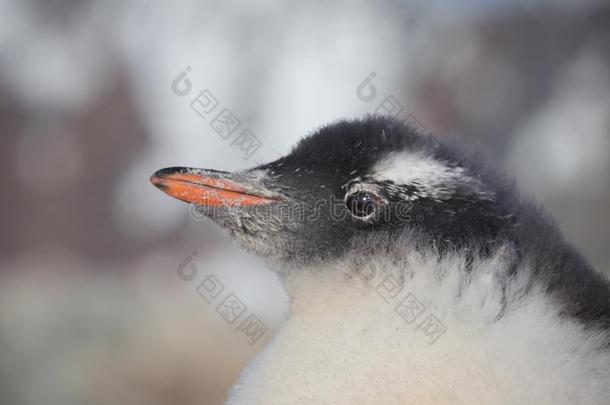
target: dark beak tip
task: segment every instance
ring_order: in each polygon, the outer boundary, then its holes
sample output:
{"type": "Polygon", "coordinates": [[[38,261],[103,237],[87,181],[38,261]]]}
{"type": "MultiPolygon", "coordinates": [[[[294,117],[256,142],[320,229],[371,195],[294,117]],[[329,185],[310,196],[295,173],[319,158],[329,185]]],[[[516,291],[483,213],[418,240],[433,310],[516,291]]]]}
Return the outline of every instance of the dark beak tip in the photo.
{"type": "Polygon", "coordinates": [[[165,183],[166,178],[171,175],[183,173],[186,169],[182,167],[167,167],[158,170],[153,174],[152,174],[150,178],[150,182],[154,185],[158,187],[162,187],[165,183]]]}
{"type": "Polygon", "coordinates": [[[149,180],[151,184],[158,188],[162,190],[166,188],[166,183],[160,172],[161,171],[158,171],[149,178],[149,180]]]}
{"type": "Polygon", "coordinates": [[[178,174],[183,173],[186,169],[187,168],[179,167],[167,167],[157,170],[153,175],[153,177],[158,177],[162,178],[173,174],[178,174]]]}

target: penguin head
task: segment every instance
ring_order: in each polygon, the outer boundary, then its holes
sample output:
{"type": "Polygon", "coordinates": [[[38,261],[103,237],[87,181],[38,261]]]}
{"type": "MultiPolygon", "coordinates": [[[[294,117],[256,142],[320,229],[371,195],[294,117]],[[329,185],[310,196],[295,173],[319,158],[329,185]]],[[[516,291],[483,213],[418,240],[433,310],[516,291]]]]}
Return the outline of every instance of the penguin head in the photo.
{"type": "Polygon", "coordinates": [[[438,248],[467,248],[483,240],[493,240],[511,224],[511,214],[508,208],[506,187],[473,159],[466,158],[454,148],[431,136],[422,134],[394,119],[375,116],[358,120],[342,121],[324,127],[300,141],[289,154],[272,162],[237,173],[178,167],[160,170],[151,177],[152,183],[170,196],[195,205],[199,211],[220,225],[248,251],[265,258],[305,262],[316,259],[327,259],[341,256],[359,239],[384,235],[382,239],[398,237],[406,232],[417,234],[420,243],[438,248]]]}

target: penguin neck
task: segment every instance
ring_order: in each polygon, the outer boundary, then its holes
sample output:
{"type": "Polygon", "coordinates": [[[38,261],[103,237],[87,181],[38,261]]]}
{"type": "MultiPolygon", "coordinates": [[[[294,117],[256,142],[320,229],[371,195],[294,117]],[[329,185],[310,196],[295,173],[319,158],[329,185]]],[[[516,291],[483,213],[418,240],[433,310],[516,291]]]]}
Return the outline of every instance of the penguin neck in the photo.
{"type": "Polygon", "coordinates": [[[343,313],[347,313],[374,289],[371,285],[353,279],[353,275],[342,272],[341,266],[327,268],[318,268],[300,269],[287,275],[284,280],[284,286],[291,300],[290,312],[292,317],[306,316],[311,317],[333,317],[343,313]]]}
{"type": "Polygon", "coordinates": [[[347,254],[331,260],[320,260],[306,264],[284,263],[274,268],[280,276],[283,285],[290,299],[290,309],[289,318],[306,318],[313,322],[318,319],[322,322],[327,319],[334,323],[346,318],[353,312],[373,310],[377,305],[388,306],[379,293],[384,283],[403,290],[408,280],[404,279],[411,270],[407,267],[391,264],[389,259],[384,256],[374,256],[361,259],[357,254],[347,254]]]}
{"type": "Polygon", "coordinates": [[[333,260],[298,266],[285,265],[280,268],[276,267],[291,302],[289,317],[333,317],[337,319],[343,314],[352,313],[356,307],[362,312],[375,312],[376,306],[382,312],[393,310],[405,299],[417,300],[422,307],[453,309],[458,302],[471,309],[480,305],[479,299],[487,300],[485,311],[467,311],[483,322],[489,322],[502,315],[506,304],[506,294],[520,295],[528,284],[526,279],[509,286],[505,285],[506,276],[511,269],[512,251],[506,247],[501,247],[486,259],[472,262],[473,258],[462,252],[440,258],[437,252],[423,252],[412,243],[398,243],[396,249],[374,254],[360,248],[333,260]]]}

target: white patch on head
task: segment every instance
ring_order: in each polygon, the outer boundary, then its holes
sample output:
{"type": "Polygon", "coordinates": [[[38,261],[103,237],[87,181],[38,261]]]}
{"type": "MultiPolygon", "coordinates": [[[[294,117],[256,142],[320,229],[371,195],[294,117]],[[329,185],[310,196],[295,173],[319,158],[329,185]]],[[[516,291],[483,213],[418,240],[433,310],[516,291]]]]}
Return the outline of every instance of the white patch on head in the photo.
{"type": "Polygon", "coordinates": [[[438,161],[419,153],[403,152],[395,152],[390,154],[384,159],[375,165],[373,171],[375,177],[386,180],[390,180],[398,184],[410,184],[415,181],[427,183],[433,185],[444,181],[451,180],[464,175],[464,169],[460,167],[451,168],[438,161]]]}
{"type": "Polygon", "coordinates": [[[374,166],[372,173],[372,178],[378,181],[391,181],[397,185],[412,185],[418,189],[409,199],[424,198],[431,198],[441,200],[451,198],[457,186],[465,186],[475,194],[485,198],[493,198],[492,192],[486,191],[483,183],[479,180],[468,175],[463,167],[451,167],[422,153],[406,152],[393,152],[374,166]]]}

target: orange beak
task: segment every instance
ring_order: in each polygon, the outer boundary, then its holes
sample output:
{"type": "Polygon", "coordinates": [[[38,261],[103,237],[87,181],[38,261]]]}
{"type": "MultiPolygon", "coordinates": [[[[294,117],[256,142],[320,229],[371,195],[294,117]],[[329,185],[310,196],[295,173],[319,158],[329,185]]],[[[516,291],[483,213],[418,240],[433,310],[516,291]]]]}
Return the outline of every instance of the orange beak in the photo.
{"type": "Polygon", "coordinates": [[[158,171],[150,177],[151,183],[167,194],[182,201],[196,205],[214,207],[227,207],[250,206],[266,204],[277,202],[278,198],[257,195],[252,192],[252,186],[233,180],[235,176],[229,173],[209,170],[182,168],[166,168],[158,171]]]}

